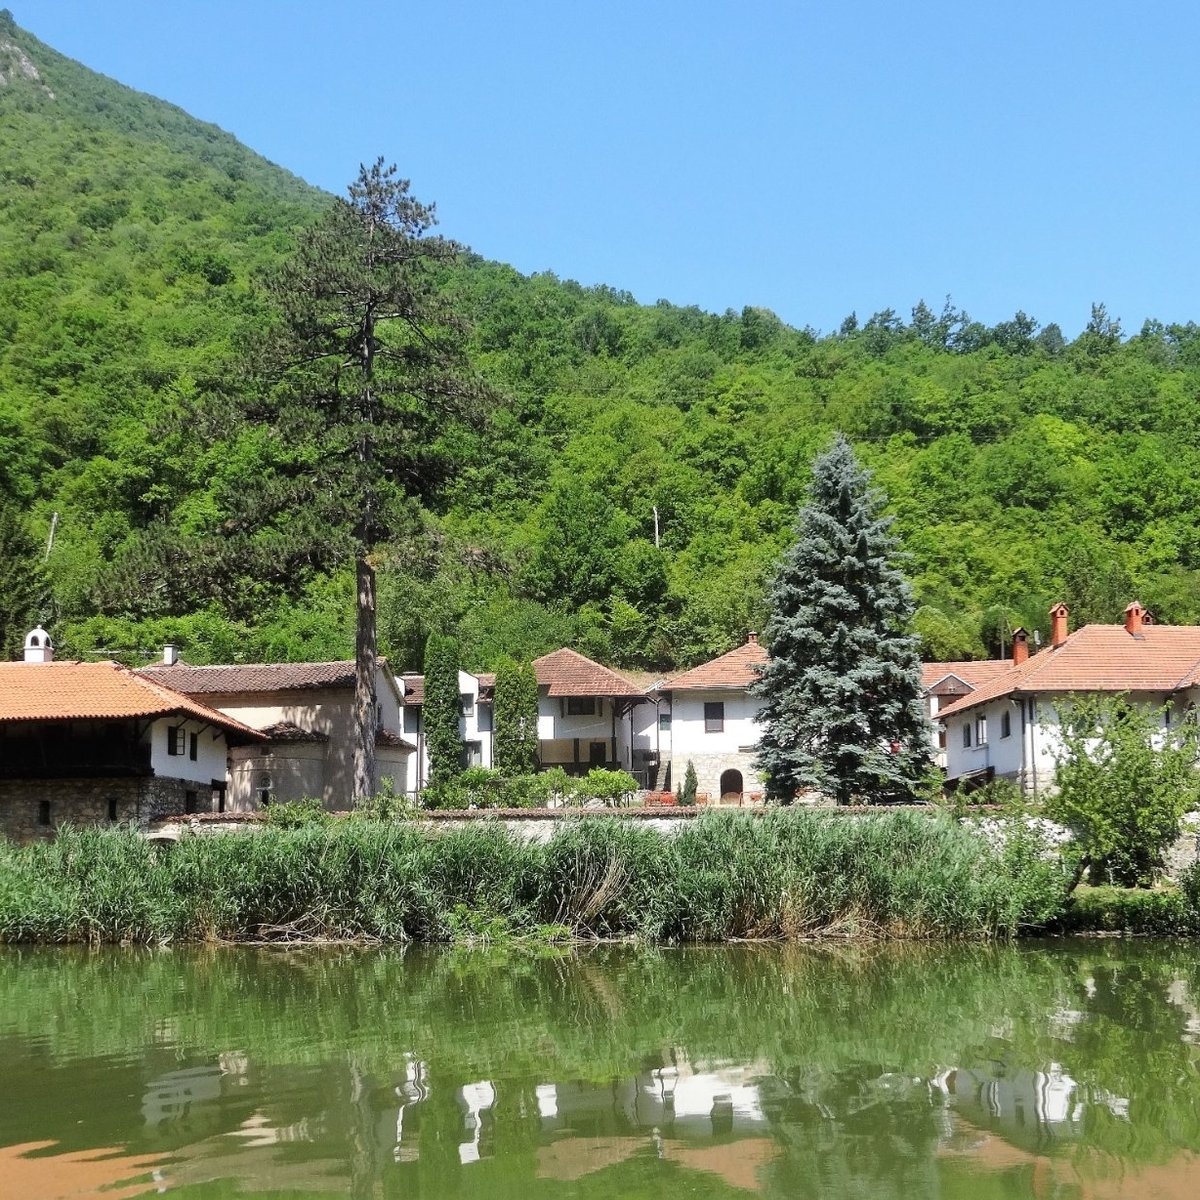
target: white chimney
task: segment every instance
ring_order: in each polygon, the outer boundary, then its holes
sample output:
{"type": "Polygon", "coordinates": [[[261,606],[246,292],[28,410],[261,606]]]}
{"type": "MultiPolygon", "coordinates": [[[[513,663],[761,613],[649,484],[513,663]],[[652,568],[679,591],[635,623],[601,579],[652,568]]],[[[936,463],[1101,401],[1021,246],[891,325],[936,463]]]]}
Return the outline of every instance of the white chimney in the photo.
{"type": "Polygon", "coordinates": [[[179,660],[179,649],[177,645],[172,643],[166,643],[163,649],[162,664],[168,666],[173,666],[177,664],[179,660]]]}
{"type": "Polygon", "coordinates": [[[24,662],[29,663],[48,663],[53,661],[54,651],[52,640],[40,623],[35,629],[27,634],[24,643],[24,662]]]}

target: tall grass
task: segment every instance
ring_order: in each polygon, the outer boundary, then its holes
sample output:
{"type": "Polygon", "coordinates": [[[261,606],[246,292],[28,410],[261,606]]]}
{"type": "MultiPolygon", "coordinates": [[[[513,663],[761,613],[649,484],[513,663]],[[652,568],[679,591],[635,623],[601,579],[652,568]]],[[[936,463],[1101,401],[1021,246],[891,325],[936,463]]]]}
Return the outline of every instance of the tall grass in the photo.
{"type": "Polygon", "coordinates": [[[673,836],[610,818],[583,818],[565,823],[546,844],[526,844],[496,823],[433,832],[410,823],[352,821],[183,840],[173,847],[155,847],[127,829],[63,829],[55,842],[22,847],[0,843],[0,942],[118,942],[375,940],[387,942],[452,940],[485,931],[488,936],[536,936],[566,931],[578,938],[636,937],[665,942],[842,935],[913,938],[1006,936],[1050,919],[1062,909],[1068,880],[1057,865],[1011,839],[1001,850],[947,818],[900,811],[852,818],[776,810],[763,815],[708,813],[673,836]]]}

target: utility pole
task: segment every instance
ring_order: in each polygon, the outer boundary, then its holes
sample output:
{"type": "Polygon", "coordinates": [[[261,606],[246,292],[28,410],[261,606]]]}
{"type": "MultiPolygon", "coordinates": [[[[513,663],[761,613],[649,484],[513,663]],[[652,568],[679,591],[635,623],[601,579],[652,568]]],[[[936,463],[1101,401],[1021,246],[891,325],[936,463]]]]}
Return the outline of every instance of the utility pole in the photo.
{"type": "Polygon", "coordinates": [[[44,561],[48,561],[52,551],[55,539],[56,530],[59,519],[59,514],[56,510],[52,515],[44,561]]]}

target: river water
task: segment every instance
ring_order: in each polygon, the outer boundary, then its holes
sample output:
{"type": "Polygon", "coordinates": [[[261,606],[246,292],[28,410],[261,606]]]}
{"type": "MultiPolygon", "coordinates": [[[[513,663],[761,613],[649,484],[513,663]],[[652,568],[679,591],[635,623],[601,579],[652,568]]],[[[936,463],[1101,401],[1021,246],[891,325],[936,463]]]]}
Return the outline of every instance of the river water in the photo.
{"type": "Polygon", "coordinates": [[[11,949],[0,951],[0,1197],[174,1196],[549,1197],[948,1197],[1142,1198],[1160,1200],[1200,1196],[1200,958],[1188,944],[1087,941],[992,947],[873,946],[628,949],[543,954],[509,950],[11,949]]]}

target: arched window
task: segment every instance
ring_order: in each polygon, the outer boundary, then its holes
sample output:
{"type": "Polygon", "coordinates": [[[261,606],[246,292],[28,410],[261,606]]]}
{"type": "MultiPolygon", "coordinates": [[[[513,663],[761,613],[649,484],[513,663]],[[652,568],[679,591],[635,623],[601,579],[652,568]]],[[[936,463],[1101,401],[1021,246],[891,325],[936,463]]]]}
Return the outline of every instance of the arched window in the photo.
{"type": "Polygon", "coordinates": [[[272,778],[270,774],[266,772],[258,774],[256,792],[257,800],[261,808],[269,806],[272,801],[272,778]]]}

